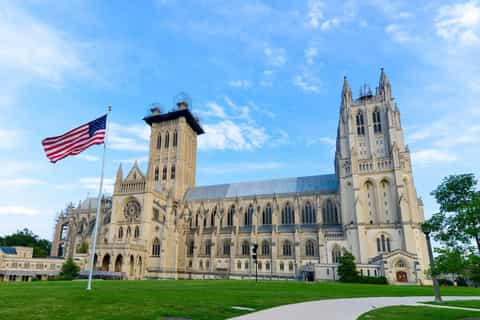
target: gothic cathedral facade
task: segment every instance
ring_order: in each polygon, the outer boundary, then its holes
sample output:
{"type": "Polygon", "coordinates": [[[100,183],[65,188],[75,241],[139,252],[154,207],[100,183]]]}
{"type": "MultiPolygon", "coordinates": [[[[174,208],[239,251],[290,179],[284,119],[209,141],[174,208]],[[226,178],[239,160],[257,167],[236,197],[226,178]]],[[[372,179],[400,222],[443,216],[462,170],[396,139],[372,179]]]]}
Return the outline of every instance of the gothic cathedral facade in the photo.
{"type": "MultiPolygon", "coordinates": [[[[417,196],[412,173],[410,152],[405,144],[399,111],[393,100],[389,81],[382,68],[379,84],[375,93],[364,91],[358,99],[354,99],[348,81],[344,79],[335,153],[335,173],[331,174],[206,186],[195,186],[197,137],[204,133],[198,119],[190,112],[187,101],[180,101],[174,111],[164,113],[157,107],[144,120],[151,128],[148,168],[144,174],[136,162],[125,177],[121,165],[117,173],[113,195],[102,199],[101,216],[94,265],[98,276],[128,279],[184,279],[251,278],[257,268],[259,277],[279,279],[336,280],[339,257],[347,250],[355,256],[358,270],[365,276],[385,276],[390,283],[420,283],[428,281],[425,271],[429,267],[425,237],[421,231],[421,224],[424,220],[422,201],[417,196]],[[258,264],[254,264],[251,257],[252,244],[258,244],[258,264]]],[[[52,255],[76,257],[84,269],[88,268],[88,255],[95,218],[95,200],[88,199],[75,206],[71,205],[58,217],[52,248],[52,255]]]]}

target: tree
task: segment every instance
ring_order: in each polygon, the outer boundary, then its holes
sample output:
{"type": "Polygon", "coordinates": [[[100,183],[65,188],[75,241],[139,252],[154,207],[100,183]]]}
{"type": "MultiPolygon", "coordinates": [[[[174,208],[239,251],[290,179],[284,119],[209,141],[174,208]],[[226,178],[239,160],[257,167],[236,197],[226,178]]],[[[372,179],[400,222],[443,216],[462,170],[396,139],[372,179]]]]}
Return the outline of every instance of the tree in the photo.
{"type": "Polygon", "coordinates": [[[68,258],[64,264],[62,266],[61,273],[60,271],[60,276],[62,279],[69,280],[73,279],[79,276],[80,268],[77,264],[76,265],[72,258],[68,258]]]}
{"type": "Polygon", "coordinates": [[[447,274],[460,275],[464,276],[466,272],[469,262],[463,250],[459,248],[440,248],[436,249],[437,255],[435,258],[432,270],[430,270],[430,274],[436,275],[447,274]]]}
{"type": "Polygon", "coordinates": [[[36,235],[31,231],[26,228],[18,231],[16,233],[0,238],[0,245],[5,246],[24,246],[33,248],[33,257],[47,257],[50,252],[51,245],[50,241],[44,239],[40,239],[38,235],[36,235]]]}
{"type": "Polygon", "coordinates": [[[355,282],[357,279],[359,274],[358,273],[357,268],[356,270],[355,258],[350,252],[344,249],[343,255],[339,258],[338,274],[340,278],[339,280],[343,282],[355,282]]]}
{"type": "Polygon", "coordinates": [[[435,240],[443,242],[449,247],[456,247],[459,245],[469,246],[474,239],[478,250],[480,253],[480,192],[476,190],[477,182],[473,174],[461,174],[459,175],[452,175],[443,179],[442,183],[431,193],[435,198],[440,207],[439,212],[435,213],[427,222],[432,228],[433,235],[435,240]]]}
{"type": "Polygon", "coordinates": [[[77,253],[81,253],[83,254],[88,253],[88,251],[89,247],[87,242],[83,241],[79,246],[77,250],[77,253]]]}

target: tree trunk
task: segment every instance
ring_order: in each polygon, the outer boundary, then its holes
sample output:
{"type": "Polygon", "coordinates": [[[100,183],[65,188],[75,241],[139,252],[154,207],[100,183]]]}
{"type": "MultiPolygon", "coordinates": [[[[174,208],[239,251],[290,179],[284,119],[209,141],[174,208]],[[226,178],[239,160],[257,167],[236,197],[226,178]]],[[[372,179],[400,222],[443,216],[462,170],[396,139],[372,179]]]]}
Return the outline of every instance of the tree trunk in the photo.
{"type": "Polygon", "coordinates": [[[477,234],[476,238],[475,236],[477,246],[477,250],[479,251],[480,254],[480,234],[477,234]]]}

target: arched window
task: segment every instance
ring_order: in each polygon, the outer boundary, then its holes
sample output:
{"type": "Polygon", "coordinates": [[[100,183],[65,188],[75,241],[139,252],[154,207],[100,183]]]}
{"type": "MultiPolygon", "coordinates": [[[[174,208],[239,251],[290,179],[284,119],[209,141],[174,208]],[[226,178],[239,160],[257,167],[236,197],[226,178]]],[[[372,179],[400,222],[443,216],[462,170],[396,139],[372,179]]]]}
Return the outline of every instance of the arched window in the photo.
{"type": "Polygon", "coordinates": [[[157,141],[156,146],[157,150],[160,150],[161,149],[162,141],[161,133],[159,133],[157,137],[157,141]]]}
{"type": "Polygon", "coordinates": [[[269,256],[270,254],[270,242],[267,240],[263,240],[261,246],[261,255],[264,256],[269,256]]]}
{"type": "Polygon", "coordinates": [[[200,210],[198,210],[196,215],[195,218],[195,227],[198,227],[199,225],[199,220],[200,210]]]}
{"type": "Polygon", "coordinates": [[[363,113],[360,111],[359,111],[356,116],[356,122],[357,130],[357,134],[362,136],[365,135],[365,131],[364,118],[363,113]]]}
{"type": "Polygon", "coordinates": [[[285,267],[283,262],[281,262],[280,265],[280,271],[284,271],[284,267],[285,267]]]}
{"type": "Polygon", "coordinates": [[[288,257],[292,256],[292,245],[291,241],[287,240],[286,239],[283,243],[282,247],[283,251],[283,256],[287,256],[288,257]]]}
{"type": "Polygon", "coordinates": [[[206,239],[205,246],[205,255],[210,256],[211,254],[212,241],[209,238],[207,241],[206,239]]]}
{"type": "Polygon", "coordinates": [[[165,166],[164,165],[162,175],[162,179],[165,180],[167,179],[167,167],[165,166]]]}
{"type": "Polygon", "coordinates": [[[294,213],[294,211],[292,207],[288,201],[282,211],[282,224],[288,225],[291,224],[295,224],[294,213]]]}
{"type": "Polygon", "coordinates": [[[305,224],[315,224],[316,222],[316,214],[315,210],[309,201],[307,201],[302,209],[302,223],[305,224]]]}
{"type": "Polygon", "coordinates": [[[314,241],[310,239],[311,240],[307,240],[305,244],[305,256],[310,257],[314,257],[315,255],[315,243],[314,241]]]}
{"type": "Polygon", "coordinates": [[[165,148],[167,149],[169,146],[169,132],[167,131],[165,135],[165,148]]]}
{"type": "Polygon", "coordinates": [[[207,219],[206,215],[203,219],[203,227],[206,228],[207,226],[207,219]]]}
{"type": "Polygon", "coordinates": [[[262,224],[265,225],[271,225],[272,223],[272,209],[270,203],[268,203],[264,209],[262,215],[262,224]]]}
{"type": "Polygon", "coordinates": [[[391,252],[391,247],[390,238],[382,234],[379,238],[375,239],[377,240],[377,250],[379,253],[384,252],[391,252]]]}
{"type": "Polygon", "coordinates": [[[155,239],[152,246],[152,256],[157,257],[159,257],[161,254],[161,244],[158,238],[155,238],[155,239]]]}
{"type": "Polygon", "coordinates": [[[134,232],[134,237],[135,239],[139,238],[140,234],[140,230],[138,226],[136,226],[134,232]]]}
{"type": "Polygon", "coordinates": [[[223,255],[225,256],[229,256],[230,254],[230,252],[231,244],[229,239],[225,239],[223,242],[223,255]]]}
{"type": "Polygon", "coordinates": [[[381,125],[380,111],[377,109],[376,108],[372,115],[373,120],[374,132],[375,133],[381,133],[382,130],[381,125]]]}
{"type": "Polygon", "coordinates": [[[250,253],[250,246],[249,242],[245,240],[244,242],[243,240],[242,247],[242,255],[244,256],[248,256],[250,253]]]}
{"type": "Polygon", "coordinates": [[[172,165],[171,168],[171,179],[175,179],[176,171],[175,165],[172,165]]]}
{"type": "Polygon", "coordinates": [[[289,262],[289,271],[293,271],[294,267],[293,262],[289,262]]]}
{"type": "Polygon", "coordinates": [[[155,167],[154,172],[154,180],[157,181],[159,180],[159,168],[157,167],[155,167]]]}
{"type": "Polygon", "coordinates": [[[129,238],[131,237],[131,229],[129,225],[126,232],[126,237],[129,238]]]}
{"type": "Polygon", "coordinates": [[[330,199],[329,199],[327,200],[326,200],[324,205],[322,209],[323,219],[324,224],[331,225],[338,224],[340,223],[336,204],[330,199]]]}
{"type": "Polygon", "coordinates": [[[337,246],[335,246],[332,251],[332,263],[339,263],[341,255],[341,251],[339,247],[337,246]]]}
{"type": "Polygon", "coordinates": [[[178,142],[178,134],[176,130],[175,129],[173,136],[173,147],[176,147],[178,142]]]}
{"type": "Polygon", "coordinates": [[[233,204],[229,209],[227,217],[227,226],[233,226],[234,220],[235,211],[235,207],[233,204]]]}
{"type": "Polygon", "coordinates": [[[124,235],[123,228],[124,227],[120,227],[118,231],[118,238],[121,239],[123,238],[123,233],[124,235]]]}
{"type": "Polygon", "coordinates": [[[194,254],[194,240],[190,240],[188,243],[187,255],[188,257],[192,257],[194,254]]]}
{"type": "Polygon", "coordinates": [[[252,205],[250,204],[245,213],[244,220],[244,225],[246,226],[250,226],[252,225],[252,221],[254,209],[252,205]]]}
{"type": "Polygon", "coordinates": [[[210,224],[213,228],[215,225],[215,221],[216,209],[213,210],[215,211],[211,213],[210,218],[210,224]]]}

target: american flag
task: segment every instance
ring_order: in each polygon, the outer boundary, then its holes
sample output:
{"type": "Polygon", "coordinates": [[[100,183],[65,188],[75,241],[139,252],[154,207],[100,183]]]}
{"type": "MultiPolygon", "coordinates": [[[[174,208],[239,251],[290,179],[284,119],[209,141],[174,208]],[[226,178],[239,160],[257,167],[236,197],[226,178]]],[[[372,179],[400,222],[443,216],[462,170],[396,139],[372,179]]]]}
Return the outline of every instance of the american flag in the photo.
{"type": "Polygon", "coordinates": [[[54,163],[70,155],[77,155],[92,145],[103,144],[105,139],[106,129],[106,121],[107,115],[103,116],[59,136],[45,138],[42,142],[43,147],[47,157],[52,163],[54,163]]]}

